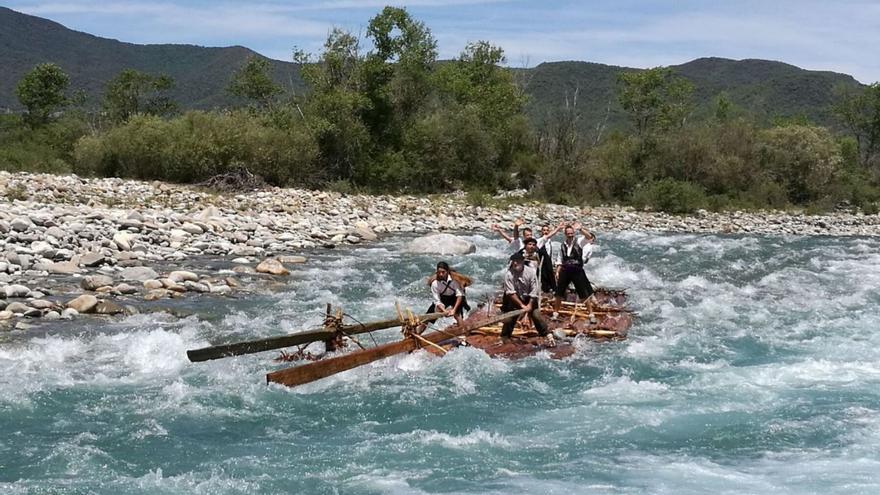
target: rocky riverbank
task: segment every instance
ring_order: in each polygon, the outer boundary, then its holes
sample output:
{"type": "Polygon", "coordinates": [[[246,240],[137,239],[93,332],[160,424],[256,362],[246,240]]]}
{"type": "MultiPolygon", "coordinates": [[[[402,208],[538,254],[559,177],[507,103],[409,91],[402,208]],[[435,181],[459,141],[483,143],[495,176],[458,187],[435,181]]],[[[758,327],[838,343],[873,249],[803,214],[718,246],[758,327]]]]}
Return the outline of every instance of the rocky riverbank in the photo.
{"type": "Polygon", "coordinates": [[[338,193],[276,188],[239,194],[220,194],[195,187],[153,182],[0,172],[0,299],[0,321],[15,321],[21,317],[70,318],[81,312],[111,314],[137,311],[137,306],[117,304],[116,296],[148,300],[181,297],[189,293],[231,294],[245,284],[266,277],[285,277],[291,264],[305,262],[307,251],[373,240],[387,232],[486,231],[494,223],[508,225],[519,216],[531,225],[578,219],[598,233],[622,231],[869,236],[880,235],[880,216],[849,213],[811,216],[778,212],[758,213],[709,213],[683,217],[616,207],[579,208],[502,199],[497,206],[469,206],[463,193],[436,197],[342,195],[338,193]],[[174,268],[186,260],[205,256],[229,260],[232,268],[202,273],[174,268]]]}

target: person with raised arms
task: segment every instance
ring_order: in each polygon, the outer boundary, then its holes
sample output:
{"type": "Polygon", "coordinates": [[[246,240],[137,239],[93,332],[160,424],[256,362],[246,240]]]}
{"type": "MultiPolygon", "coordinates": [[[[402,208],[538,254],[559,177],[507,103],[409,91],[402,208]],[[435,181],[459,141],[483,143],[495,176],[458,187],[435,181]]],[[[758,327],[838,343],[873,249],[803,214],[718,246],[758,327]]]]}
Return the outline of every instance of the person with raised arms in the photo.
{"type": "Polygon", "coordinates": [[[584,266],[592,256],[595,236],[576,222],[572,225],[568,225],[564,229],[565,238],[560,247],[556,257],[557,263],[557,283],[555,295],[553,319],[558,318],[558,313],[563,299],[566,295],[569,285],[573,283],[580,302],[584,302],[594,293],[591,284],[584,270],[584,266]],[[581,235],[577,236],[578,231],[581,235]]]}

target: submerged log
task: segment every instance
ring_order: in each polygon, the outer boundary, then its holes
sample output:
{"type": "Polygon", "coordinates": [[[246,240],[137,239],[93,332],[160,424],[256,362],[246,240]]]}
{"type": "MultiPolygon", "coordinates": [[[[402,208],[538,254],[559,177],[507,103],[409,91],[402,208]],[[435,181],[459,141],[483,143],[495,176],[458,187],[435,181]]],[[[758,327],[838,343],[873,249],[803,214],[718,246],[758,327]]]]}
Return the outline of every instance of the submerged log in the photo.
{"type": "MultiPolygon", "coordinates": [[[[401,353],[414,351],[423,345],[414,338],[406,338],[403,340],[303,365],[273,372],[266,375],[267,382],[273,382],[288,386],[295,386],[311,382],[379,360],[401,353]]],[[[509,312],[459,326],[457,325],[421,336],[423,339],[435,344],[451,338],[466,334],[473,330],[521,315],[527,311],[523,309],[509,312]]]]}
{"type": "MultiPolygon", "coordinates": [[[[187,351],[187,356],[191,362],[198,362],[240,355],[260,352],[332,339],[339,332],[345,335],[352,335],[365,333],[406,324],[408,320],[396,319],[340,326],[338,329],[333,327],[324,327],[308,331],[250,341],[214,346],[187,351]]],[[[443,312],[415,316],[422,323],[431,322],[445,316],[443,312]]]]}

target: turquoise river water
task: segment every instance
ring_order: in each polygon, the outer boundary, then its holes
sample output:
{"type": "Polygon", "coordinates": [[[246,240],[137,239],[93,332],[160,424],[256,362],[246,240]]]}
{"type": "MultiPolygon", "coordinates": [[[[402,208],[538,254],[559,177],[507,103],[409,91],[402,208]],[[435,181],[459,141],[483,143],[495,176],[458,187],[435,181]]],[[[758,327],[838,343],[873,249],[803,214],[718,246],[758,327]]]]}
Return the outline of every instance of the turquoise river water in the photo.
{"type": "MultiPolygon", "coordinates": [[[[281,334],[319,325],[324,303],[332,302],[364,321],[392,316],[395,301],[422,312],[429,303],[424,279],[437,259],[400,252],[406,237],[394,237],[358,249],[316,252],[278,291],[235,299],[191,298],[181,303],[195,314],[183,319],[147,314],[111,321],[82,318],[74,324],[6,334],[0,344],[0,493],[202,494],[287,493],[330,494],[516,493],[831,494],[880,494],[880,239],[667,235],[623,233],[600,235],[600,247],[587,269],[595,284],[628,288],[631,305],[640,315],[625,342],[581,342],[575,357],[557,361],[541,355],[517,361],[493,360],[476,349],[457,349],[443,359],[422,353],[398,356],[295,389],[265,385],[264,372],[278,368],[272,352],[195,364],[187,362],[185,350],[213,344],[281,334]]],[[[478,302],[498,287],[505,253],[501,241],[471,234],[478,253],[448,261],[477,279],[470,298],[478,302]]],[[[391,329],[376,335],[380,342],[398,337],[391,329]]]]}

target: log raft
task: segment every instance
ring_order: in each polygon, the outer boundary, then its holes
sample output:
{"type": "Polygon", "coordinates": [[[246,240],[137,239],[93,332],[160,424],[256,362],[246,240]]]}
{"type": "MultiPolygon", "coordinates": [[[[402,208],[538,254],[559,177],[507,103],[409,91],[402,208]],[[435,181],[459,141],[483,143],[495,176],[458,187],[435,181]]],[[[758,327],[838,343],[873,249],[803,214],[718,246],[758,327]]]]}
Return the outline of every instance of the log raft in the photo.
{"type": "Polygon", "coordinates": [[[474,330],[510,318],[515,318],[526,312],[526,310],[517,310],[486,318],[459,326],[455,325],[424,335],[420,339],[408,337],[400,341],[382,345],[319,361],[273,372],[266,375],[267,383],[273,382],[288,386],[294,386],[304,384],[364,365],[382,359],[395,355],[416,350],[422,347],[421,339],[436,344],[460,336],[465,335],[474,330]]]}
{"type": "MultiPolygon", "coordinates": [[[[338,327],[326,326],[316,329],[281,336],[271,337],[249,341],[213,346],[187,351],[187,356],[191,362],[198,362],[240,355],[255,353],[295,346],[315,342],[328,341],[340,334],[344,336],[367,333],[406,324],[409,320],[398,318],[388,320],[339,326],[338,327]]],[[[445,316],[442,312],[416,316],[420,323],[432,322],[445,316]]]]}
{"type": "MultiPolygon", "coordinates": [[[[398,318],[375,322],[343,325],[341,309],[333,316],[329,305],[323,327],[304,332],[237,343],[227,344],[187,351],[188,358],[194,362],[283,348],[324,341],[328,352],[335,351],[342,338],[397,326],[403,327],[404,339],[272,372],[266,375],[267,382],[293,386],[304,384],[398,354],[424,349],[440,356],[458,345],[469,345],[482,350],[493,357],[518,358],[546,351],[554,358],[564,358],[576,352],[572,340],[567,338],[553,346],[528,325],[515,329],[512,339],[500,339],[501,322],[520,317],[527,310],[519,310],[501,313],[499,301],[495,301],[474,312],[460,325],[455,325],[423,335],[417,333],[424,325],[443,317],[443,313],[404,316],[399,310],[398,318]]],[[[583,336],[601,340],[624,339],[636,315],[626,305],[626,291],[599,288],[596,292],[597,298],[588,305],[565,301],[559,313],[559,318],[548,321],[548,328],[552,333],[569,337],[583,336]]],[[[541,312],[547,320],[553,311],[548,300],[543,302],[541,312]]]]}

